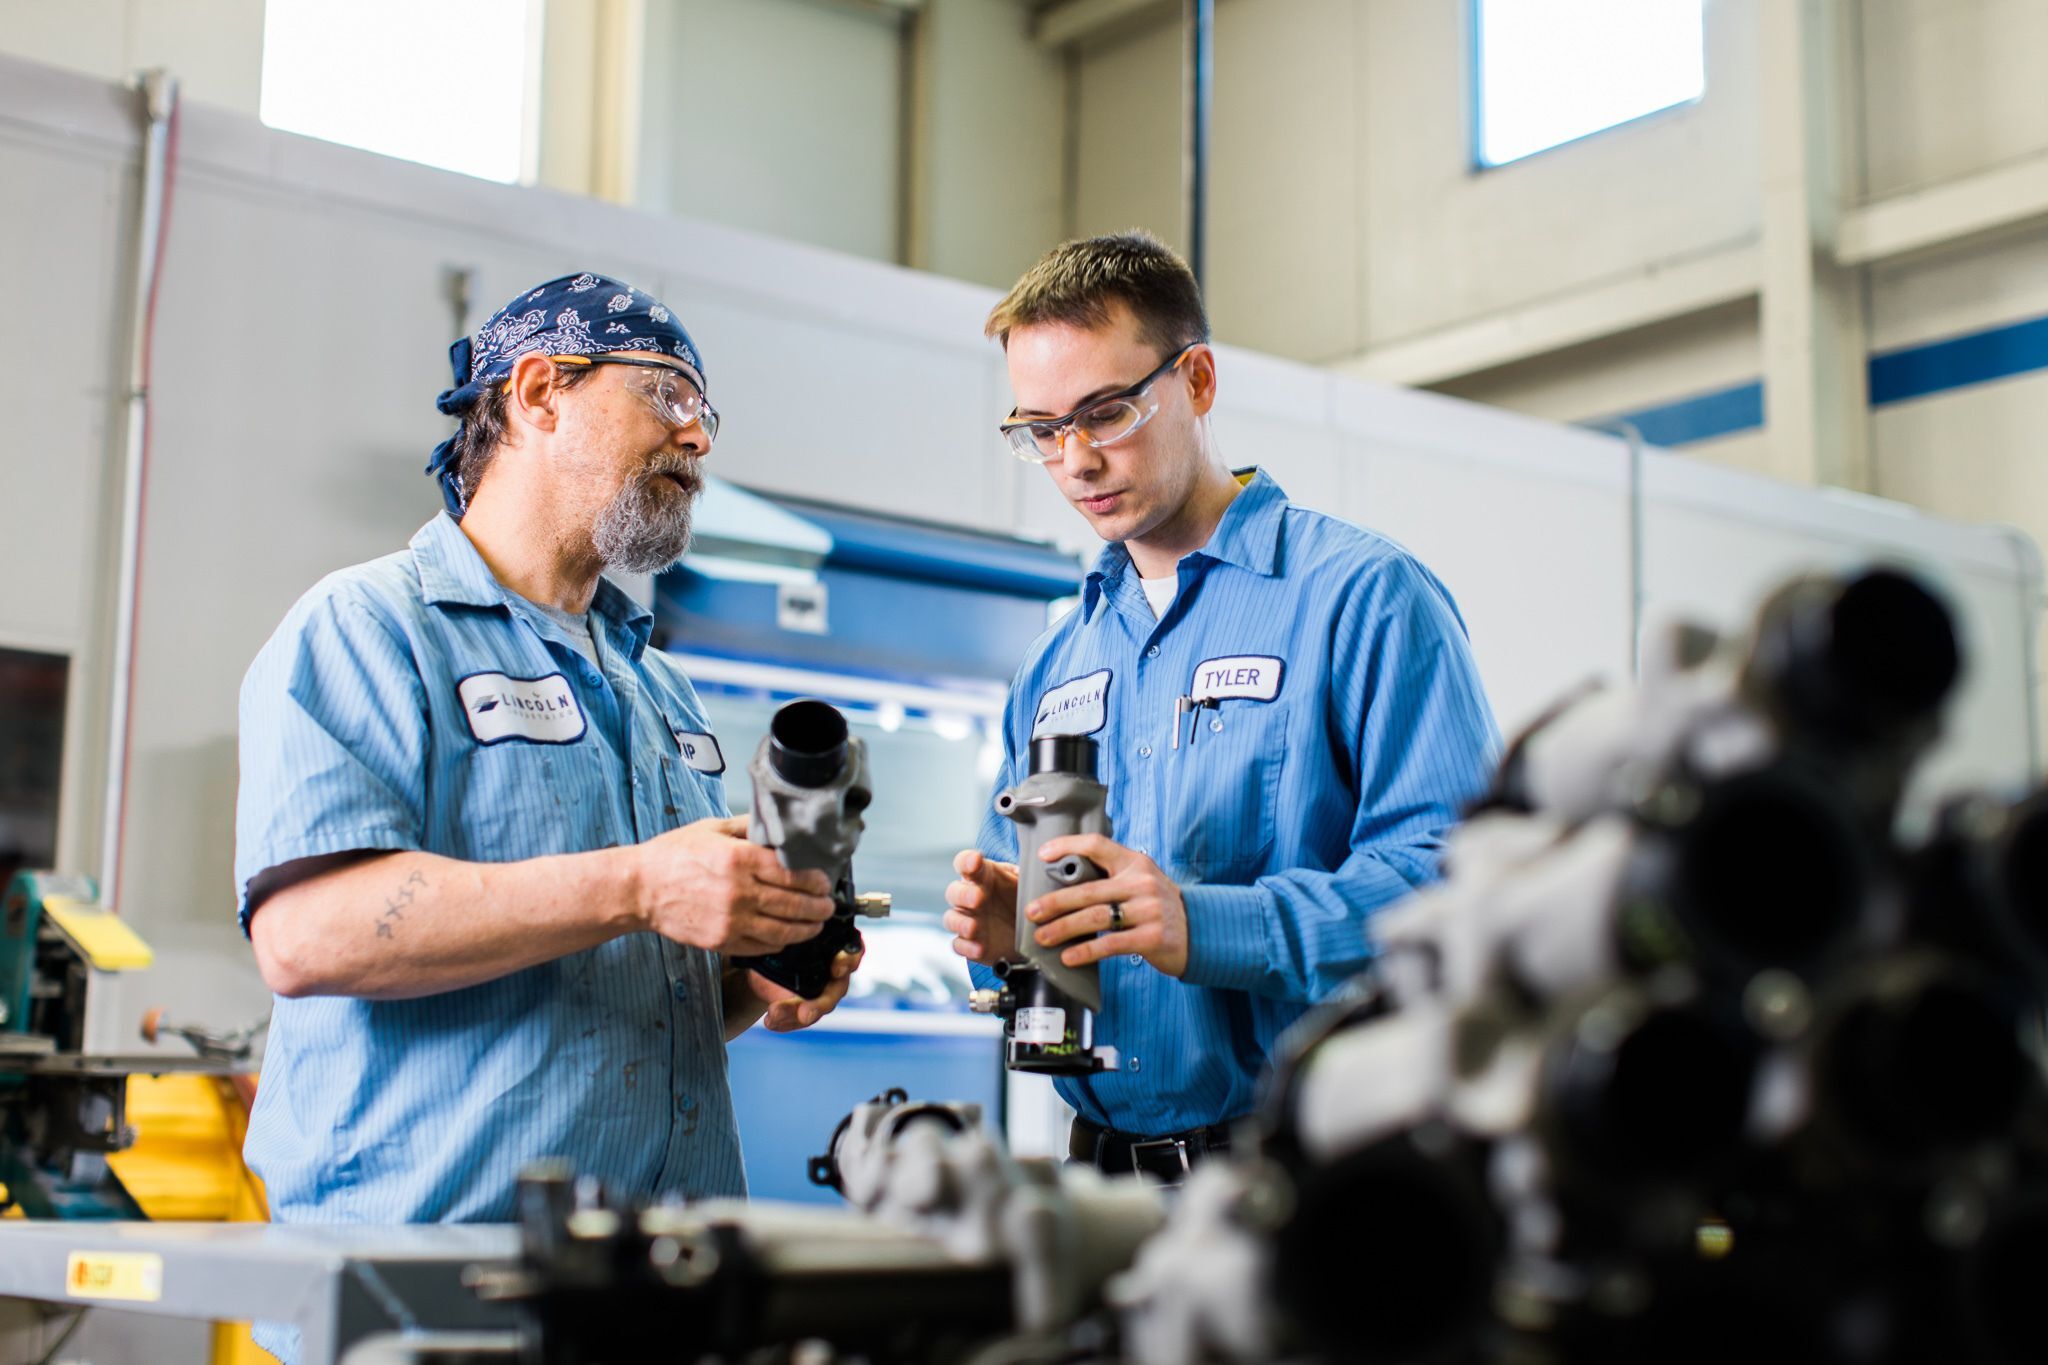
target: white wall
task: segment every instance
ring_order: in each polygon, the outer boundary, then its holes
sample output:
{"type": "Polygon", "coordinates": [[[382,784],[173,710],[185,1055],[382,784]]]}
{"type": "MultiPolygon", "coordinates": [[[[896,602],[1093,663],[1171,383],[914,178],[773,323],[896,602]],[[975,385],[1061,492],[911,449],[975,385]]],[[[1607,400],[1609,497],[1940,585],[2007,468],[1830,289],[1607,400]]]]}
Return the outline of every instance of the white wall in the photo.
{"type": "Polygon", "coordinates": [[[646,7],[637,203],[651,210],[695,216],[882,260],[898,259],[901,236],[901,36],[896,19],[809,0],[661,0],[646,7]]]}
{"type": "Polygon", "coordinates": [[[120,82],[140,70],[160,66],[172,70],[184,81],[189,98],[254,116],[260,103],[264,0],[0,0],[0,51],[120,82]]]}
{"type": "Polygon", "coordinates": [[[917,23],[910,265],[955,278],[1004,289],[1065,233],[1067,203],[1063,144],[1068,91],[1066,58],[1031,39],[1028,8],[1014,0],[928,0],[917,23]]]}
{"type": "Polygon", "coordinates": [[[2048,98],[2043,97],[2039,55],[2048,43],[2048,9],[2032,0],[1859,0],[1863,174],[1865,194],[1877,197],[1989,167],[2048,148],[2048,98]]]}

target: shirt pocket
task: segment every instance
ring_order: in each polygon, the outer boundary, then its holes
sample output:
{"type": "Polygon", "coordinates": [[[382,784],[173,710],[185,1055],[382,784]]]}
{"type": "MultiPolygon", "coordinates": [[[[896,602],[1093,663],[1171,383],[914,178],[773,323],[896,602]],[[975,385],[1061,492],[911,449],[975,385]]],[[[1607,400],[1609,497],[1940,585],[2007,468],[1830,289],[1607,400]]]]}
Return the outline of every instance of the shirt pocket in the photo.
{"type": "Polygon", "coordinates": [[[455,855],[486,861],[503,861],[604,846],[615,841],[606,827],[606,802],[592,799],[589,754],[572,745],[509,742],[473,748],[460,762],[460,790],[452,793],[451,827],[444,833],[449,842],[463,846],[455,855]]]}
{"type": "Polygon", "coordinates": [[[1193,881],[1212,884],[1250,884],[1262,871],[1275,844],[1279,791],[1286,758],[1288,712],[1286,706],[1245,699],[1224,699],[1216,709],[1202,709],[1181,718],[1180,748],[1168,751],[1173,779],[1170,787],[1169,828],[1179,852],[1177,861],[1193,881]]]}

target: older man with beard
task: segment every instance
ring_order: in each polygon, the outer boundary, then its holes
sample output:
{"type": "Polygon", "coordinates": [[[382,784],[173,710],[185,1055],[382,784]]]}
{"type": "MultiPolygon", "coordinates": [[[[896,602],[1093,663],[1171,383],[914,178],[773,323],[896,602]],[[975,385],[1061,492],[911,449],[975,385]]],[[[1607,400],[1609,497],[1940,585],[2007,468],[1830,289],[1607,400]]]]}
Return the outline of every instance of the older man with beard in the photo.
{"type": "Polygon", "coordinates": [[[448,504],[398,553],[330,575],[295,605],[252,665],[242,690],[237,875],[241,922],[277,1001],[247,1151],[280,1222],[502,1221],[513,1217],[516,1174],[532,1160],[560,1155],[627,1195],[736,1196],[746,1189],[726,1073],[725,1042],[764,1016],[771,1030],[807,1027],[839,1002],[856,959],[843,956],[824,995],[803,1001],[731,961],[811,938],[833,910],[823,874],[788,872],[725,810],[720,749],[691,685],[671,659],[647,647],[652,617],[601,573],[656,571],[680,558],[718,422],[696,346],[660,302],[614,279],[583,273],[528,291],[451,349],[455,383],[438,401],[462,426],[432,459],[448,504]]]}

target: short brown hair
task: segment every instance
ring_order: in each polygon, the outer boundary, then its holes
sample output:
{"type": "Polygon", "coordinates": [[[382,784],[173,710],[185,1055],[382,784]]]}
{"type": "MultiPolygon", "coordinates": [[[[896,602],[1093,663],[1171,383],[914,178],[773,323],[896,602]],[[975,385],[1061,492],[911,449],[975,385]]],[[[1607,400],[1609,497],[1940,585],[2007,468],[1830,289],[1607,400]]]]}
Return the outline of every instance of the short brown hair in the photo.
{"type": "Polygon", "coordinates": [[[1018,281],[989,314],[984,333],[1006,345],[1012,329],[1051,322],[1095,329],[1109,323],[1115,302],[1125,303],[1138,320],[1144,337],[1168,355],[1210,338],[1209,323],[1196,279],[1183,259],[1151,233],[1138,230],[1068,241],[1050,251],[1018,281]]]}
{"type": "MultiPolygon", "coordinates": [[[[453,448],[457,477],[465,507],[472,501],[483,475],[507,434],[507,397],[502,384],[494,384],[480,393],[462,413],[453,448]]],[[[558,389],[569,390],[582,383],[595,372],[595,367],[576,365],[555,365],[554,383],[558,389]]]]}

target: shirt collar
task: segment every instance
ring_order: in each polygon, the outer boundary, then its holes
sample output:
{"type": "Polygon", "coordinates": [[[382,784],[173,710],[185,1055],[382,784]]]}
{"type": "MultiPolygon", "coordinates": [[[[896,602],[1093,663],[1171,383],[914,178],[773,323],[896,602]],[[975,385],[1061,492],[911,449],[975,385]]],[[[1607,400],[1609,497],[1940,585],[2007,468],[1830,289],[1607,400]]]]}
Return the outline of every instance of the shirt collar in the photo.
{"type": "Polygon", "coordinates": [[[1288,500],[1282,488],[1263,469],[1256,469],[1238,476],[1244,489],[1228,506],[1214,532],[1199,554],[1270,578],[1279,572],[1280,539],[1283,514],[1288,500]]]}
{"type": "MultiPolygon", "coordinates": [[[[509,591],[499,582],[452,516],[443,511],[422,527],[410,541],[410,548],[420,580],[423,600],[430,605],[455,604],[482,607],[508,606],[509,591]]],[[[609,580],[601,577],[590,609],[613,626],[623,628],[632,639],[635,659],[650,639],[654,615],[609,580]]]]}
{"type": "MultiPolygon", "coordinates": [[[[1237,474],[1243,489],[1230,503],[1208,541],[1196,554],[1270,577],[1279,573],[1281,524],[1288,498],[1276,481],[1261,468],[1237,474]]],[[[1117,580],[1131,561],[1123,543],[1105,544],[1083,585],[1083,620],[1091,619],[1107,585],[1117,580]]]]}

